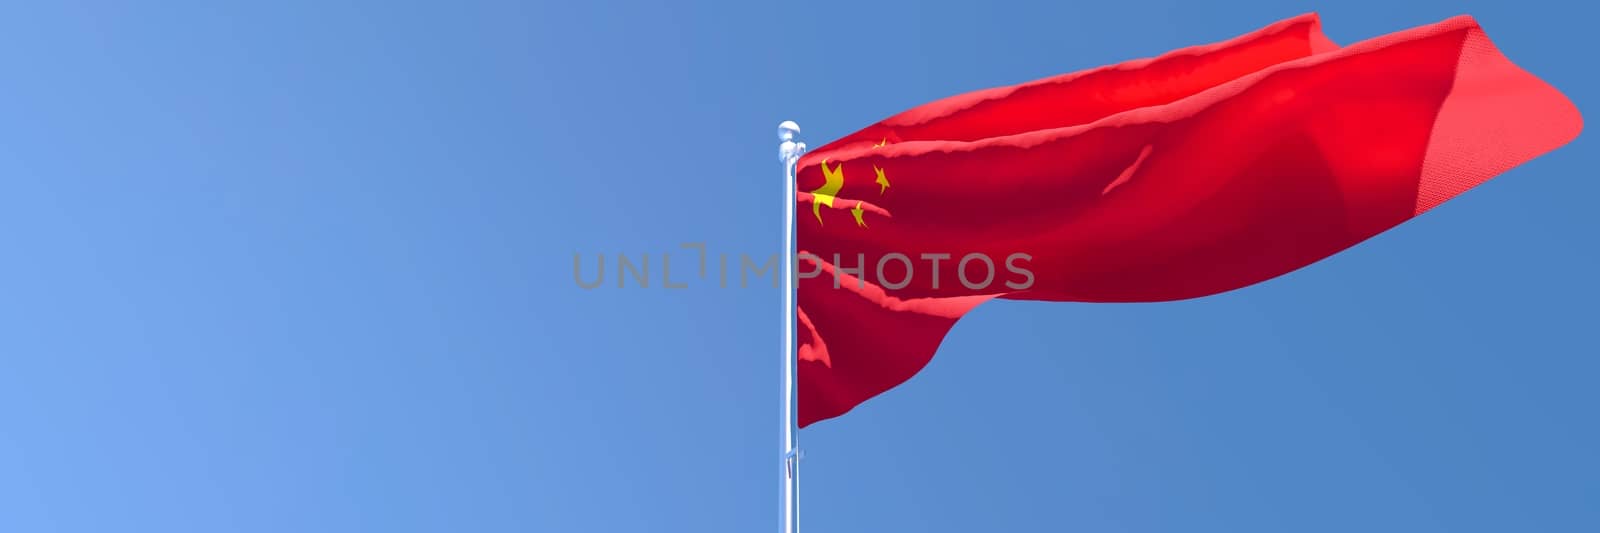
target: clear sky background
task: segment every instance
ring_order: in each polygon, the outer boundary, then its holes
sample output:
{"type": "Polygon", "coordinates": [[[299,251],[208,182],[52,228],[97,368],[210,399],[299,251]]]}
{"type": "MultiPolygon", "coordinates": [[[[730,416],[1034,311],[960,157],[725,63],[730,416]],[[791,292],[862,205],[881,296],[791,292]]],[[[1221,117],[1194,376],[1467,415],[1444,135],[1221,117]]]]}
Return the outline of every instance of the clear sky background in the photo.
{"type": "MultiPolygon", "coordinates": [[[[930,99],[1217,41],[1305,11],[1321,11],[1328,35],[1342,44],[1470,12],[1510,58],[1562,90],[1591,118],[1600,110],[1591,6],[1565,1],[731,3],[275,2],[223,7],[212,2],[16,2],[0,7],[0,531],[491,532],[775,531],[777,524],[779,291],[727,288],[694,277],[688,242],[705,242],[710,254],[772,254],[779,248],[781,189],[774,125],[796,119],[812,147],[930,99]],[[571,275],[573,253],[651,255],[656,270],[665,251],[687,289],[578,289],[571,275]]],[[[1392,532],[1600,532],[1600,349],[1596,348],[1598,158],[1592,133],[1336,258],[1255,287],[1201,300],[1143,306],[991,302],[962,320],[923,374],[850,414],[803,431],[805,531],[1392,532]]]]}

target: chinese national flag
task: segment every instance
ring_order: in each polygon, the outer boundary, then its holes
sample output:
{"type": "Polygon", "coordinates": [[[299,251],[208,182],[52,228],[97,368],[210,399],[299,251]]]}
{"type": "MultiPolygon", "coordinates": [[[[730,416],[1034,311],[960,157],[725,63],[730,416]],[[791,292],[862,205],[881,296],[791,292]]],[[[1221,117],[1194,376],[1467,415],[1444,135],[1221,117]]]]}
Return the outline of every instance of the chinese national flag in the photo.
{"type": "Polygon", "coordinates": [[[1195,298],[1251,285],[1308,265],[1412,218],[1516,165],[1563,145],[1580,133],[1582,117],[1564,95],[1507,60],[1472,18],[1463,16],[1341,47],[1326,39],[1314,14],[1280,22],[1226,42],[1178,50],[1162,56],[955,96],[913,108],[810,152],[800,160],[797,174],[799,426],[835,417],[914,376],[930,360],[947,331],[963,314],[991,298],[1091,302],[1147,302],[1195,298]]]}

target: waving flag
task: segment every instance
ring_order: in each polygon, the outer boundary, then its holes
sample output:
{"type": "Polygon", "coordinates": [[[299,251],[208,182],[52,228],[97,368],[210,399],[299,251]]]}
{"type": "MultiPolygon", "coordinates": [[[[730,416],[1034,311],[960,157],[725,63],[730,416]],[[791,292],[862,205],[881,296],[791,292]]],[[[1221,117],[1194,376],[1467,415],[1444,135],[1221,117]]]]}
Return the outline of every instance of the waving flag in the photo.
{"type": "Polygon", "coordinates": [[[797,174],[799,426],[837,416],[912,377],[930,360],[947,331],[963,314],[991,298],[1093,302],[1145,302],[1195,298],[1254,284],[1308,265],[1412,218],[1516,165],[1563,145],[1579,134],[1582,118],[1565,96],[1504,58],[1473,18],[1459,17],[1340,48],[1322,34],[1315,14],[1280,22],[1226,42],[1178,50],[1159,57],[950,97],[905,111],[815,150],[800,159],[797,174]]]}

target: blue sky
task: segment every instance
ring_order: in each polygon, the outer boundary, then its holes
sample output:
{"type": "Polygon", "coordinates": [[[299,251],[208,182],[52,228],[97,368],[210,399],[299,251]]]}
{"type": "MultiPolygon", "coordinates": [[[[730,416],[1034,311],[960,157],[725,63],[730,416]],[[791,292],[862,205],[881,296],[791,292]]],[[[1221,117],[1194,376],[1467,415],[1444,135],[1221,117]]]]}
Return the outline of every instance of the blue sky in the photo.
{"type": "MultiPolygon", "coordinates": [[[[1305,11],[1321,11],[1328,34],[1341,44],[1470,12],[1508,56],[1590,110],[1600,89],[1587,46],[1594,9],[1565,2],[1126,2],[738,3],[282,2],[251,6],[53,2],[0,6],[0,511],[1,531],[763,531],[777,528],[778,290],[710,287],[580,290],[571,279],[573,253],[688,258],[678,244],[703,241],[711,253],[772,254],[779,246],[780,177],[773,133],[780,119],[798,120],[813,147],[931,98],[1131,59],[1229,37],[1305,11]]],[[[1595,328],[1595,154],[1589,135],[1335,258],[1255,287],[1201,300],[1143,306],[991,302],[962,320],[922,375],[847,415],[804,430],[806,531],[1593,531],[1600,528],[1595,328]]]]}

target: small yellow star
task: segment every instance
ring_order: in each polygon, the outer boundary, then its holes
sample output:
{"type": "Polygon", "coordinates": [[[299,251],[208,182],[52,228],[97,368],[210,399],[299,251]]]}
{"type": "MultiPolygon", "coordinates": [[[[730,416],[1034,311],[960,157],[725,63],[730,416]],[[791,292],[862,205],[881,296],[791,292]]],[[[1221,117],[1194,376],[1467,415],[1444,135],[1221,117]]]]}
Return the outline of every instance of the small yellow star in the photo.
{"type": "Polygon", "coordinates": [[[880,196],[891,186],[885,175],[885,171],[875,165],[873,166],[876,176],[875,184],[876,183],[880,185],[880,196]]]}
{"type": "Polygon", "coordinates": [[[867,227],[863,218],[864,212],[861,201],[858,202],[851,212],[859,227],[867,227]]]}
{"type": "Polygon", "coordinates": [[[879,143],[878,143],[873,146],[873,148],[877,148],[885,146],[887,144],[887,140],[885,136],[879,143]]]}

